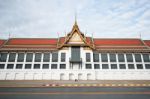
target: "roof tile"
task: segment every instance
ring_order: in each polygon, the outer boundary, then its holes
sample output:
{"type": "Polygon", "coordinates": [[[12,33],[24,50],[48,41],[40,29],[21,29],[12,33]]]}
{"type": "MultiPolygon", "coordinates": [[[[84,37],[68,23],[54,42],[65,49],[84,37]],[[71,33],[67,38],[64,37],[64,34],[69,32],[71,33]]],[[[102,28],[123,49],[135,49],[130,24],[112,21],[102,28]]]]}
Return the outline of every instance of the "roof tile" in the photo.
{"type": "Polygon", "coordinates": [[[100,46],[109,46],[107,45],[116,46],[120,46],[118,45],[123,46],[128,46],[126,45],[130,46],[134,46],[132,45],[136,46],[134,45],[138,46],[141,45],[139,46],[143,45],[142,41],[139,39],[94,39],[94,43],[97,47],[97,45],[100,46]]]}
{"type": "Polygon", "coordinates": [[[39,39],[41,38],[37,39],[25,39],[21,38],[23,39],[19,38],[20,39],[16,38],[12,38],[14,39],[9,39],[8,43],[6,44],[9,45],[50,45],[57,44],[57,39],[39,39]]]}

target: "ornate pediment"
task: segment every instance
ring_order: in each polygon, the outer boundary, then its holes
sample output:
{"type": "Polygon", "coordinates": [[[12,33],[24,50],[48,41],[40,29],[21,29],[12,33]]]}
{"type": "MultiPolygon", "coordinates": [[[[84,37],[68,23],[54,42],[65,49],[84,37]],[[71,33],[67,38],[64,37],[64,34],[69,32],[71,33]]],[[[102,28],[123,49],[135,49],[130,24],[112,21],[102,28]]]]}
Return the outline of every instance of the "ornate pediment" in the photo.
{"type": "Polygon", "coordinates": [[[85,44],[80,35],[76,32],[75,32],[68,41],[67,44],[85,44]]]}
{"type": "Polygon", "coordinates": [[[87,43],[85,35],[80,31],[76,21],[75,20],[75,24],[74,24],[72,29],[70,33],[69,32],[65,38],[64,42],[59,45],[58,48],[61,48],[65,46],[87,46],[93,49],[94,49],[94,46],[91,46],[91,45],[87,43]]]}

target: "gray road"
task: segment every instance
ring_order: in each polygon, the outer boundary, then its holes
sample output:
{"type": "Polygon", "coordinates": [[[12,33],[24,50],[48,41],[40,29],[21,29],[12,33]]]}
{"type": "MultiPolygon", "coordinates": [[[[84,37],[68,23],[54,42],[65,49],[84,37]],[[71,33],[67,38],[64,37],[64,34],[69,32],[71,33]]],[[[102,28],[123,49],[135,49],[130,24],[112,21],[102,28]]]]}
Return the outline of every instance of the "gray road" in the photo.
{"type": "Polygon", "coordinates": [[[103,88],[90,87],[86,88],[0,88],[0,99],[29,99],[33,98],[38,99],[150,99],[150,87],[132,88],[103,88]]]}

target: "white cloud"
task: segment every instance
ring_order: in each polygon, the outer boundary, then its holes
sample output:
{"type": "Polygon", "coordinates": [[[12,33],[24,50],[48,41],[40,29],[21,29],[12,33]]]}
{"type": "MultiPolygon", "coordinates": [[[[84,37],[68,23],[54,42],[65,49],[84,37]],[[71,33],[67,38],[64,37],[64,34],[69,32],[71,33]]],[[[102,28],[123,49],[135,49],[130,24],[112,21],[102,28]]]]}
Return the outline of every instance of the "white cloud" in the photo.
{"type": "Polygon", "coordinates": [[[63,36],[65,31],[68,32],[70,31],[74,22],[74,18],[75,12],[77,12],[78,22],[78,23],[80,27],[83,32],[87,31],[87,35],[91,35],[93,32],[96,37],[118,37],[116,38],[125,37],[138,37],[139,33],[142,33],[142,37],[145,39],[150,39],[150,36],[148,36],[150,27],[150,1],[148,0],[113,0],[62,0],[12,0],[10,3],[10,0],[0,0],[0,38],[8,38],[8,34],[11,33],[12,37],[46,37],[44,38],[51,37],[57,37],[57,33],[60,33],[61,36],[63,36]]]}

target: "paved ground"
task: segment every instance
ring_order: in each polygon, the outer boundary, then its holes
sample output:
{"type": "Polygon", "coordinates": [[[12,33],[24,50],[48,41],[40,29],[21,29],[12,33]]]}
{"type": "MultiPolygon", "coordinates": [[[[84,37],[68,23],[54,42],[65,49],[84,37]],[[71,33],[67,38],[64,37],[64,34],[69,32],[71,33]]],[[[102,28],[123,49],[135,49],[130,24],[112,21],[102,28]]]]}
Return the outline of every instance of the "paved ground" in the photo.
{"type": "Polygon", "coordinates": [[[39,80],[35,81],[31,80],[28,81],[24,80],[26,81],[20,80],[21,81],[17,80],[19,81],[5,80],[1,80],[0,83],[0,87],[149,87],[150,85],[150,80],[132,80],[132,81],[127,80],[121,81],[123,80],[109,80],[93,81],[75,81],[77,82],[73,81],[56,81],[52,80],[54,81],[46,80],[39,80]]]}
{"type": "Polygon", "coordinates": [[[136,87],[131,88],[119,87],[110,87],[112,88],[105,87],[101,88],[101,87],[92,87],[77,88],[79,87],[72,88],[66,87],[68,88],[61,87],[61,88],[56,87],[50,88],[46,87],[48,88],[0,88],[0,99],[29,99],[33,98],[38,99],[150,99],[150,87],[142,87],[134,88],[136,87]]]}

